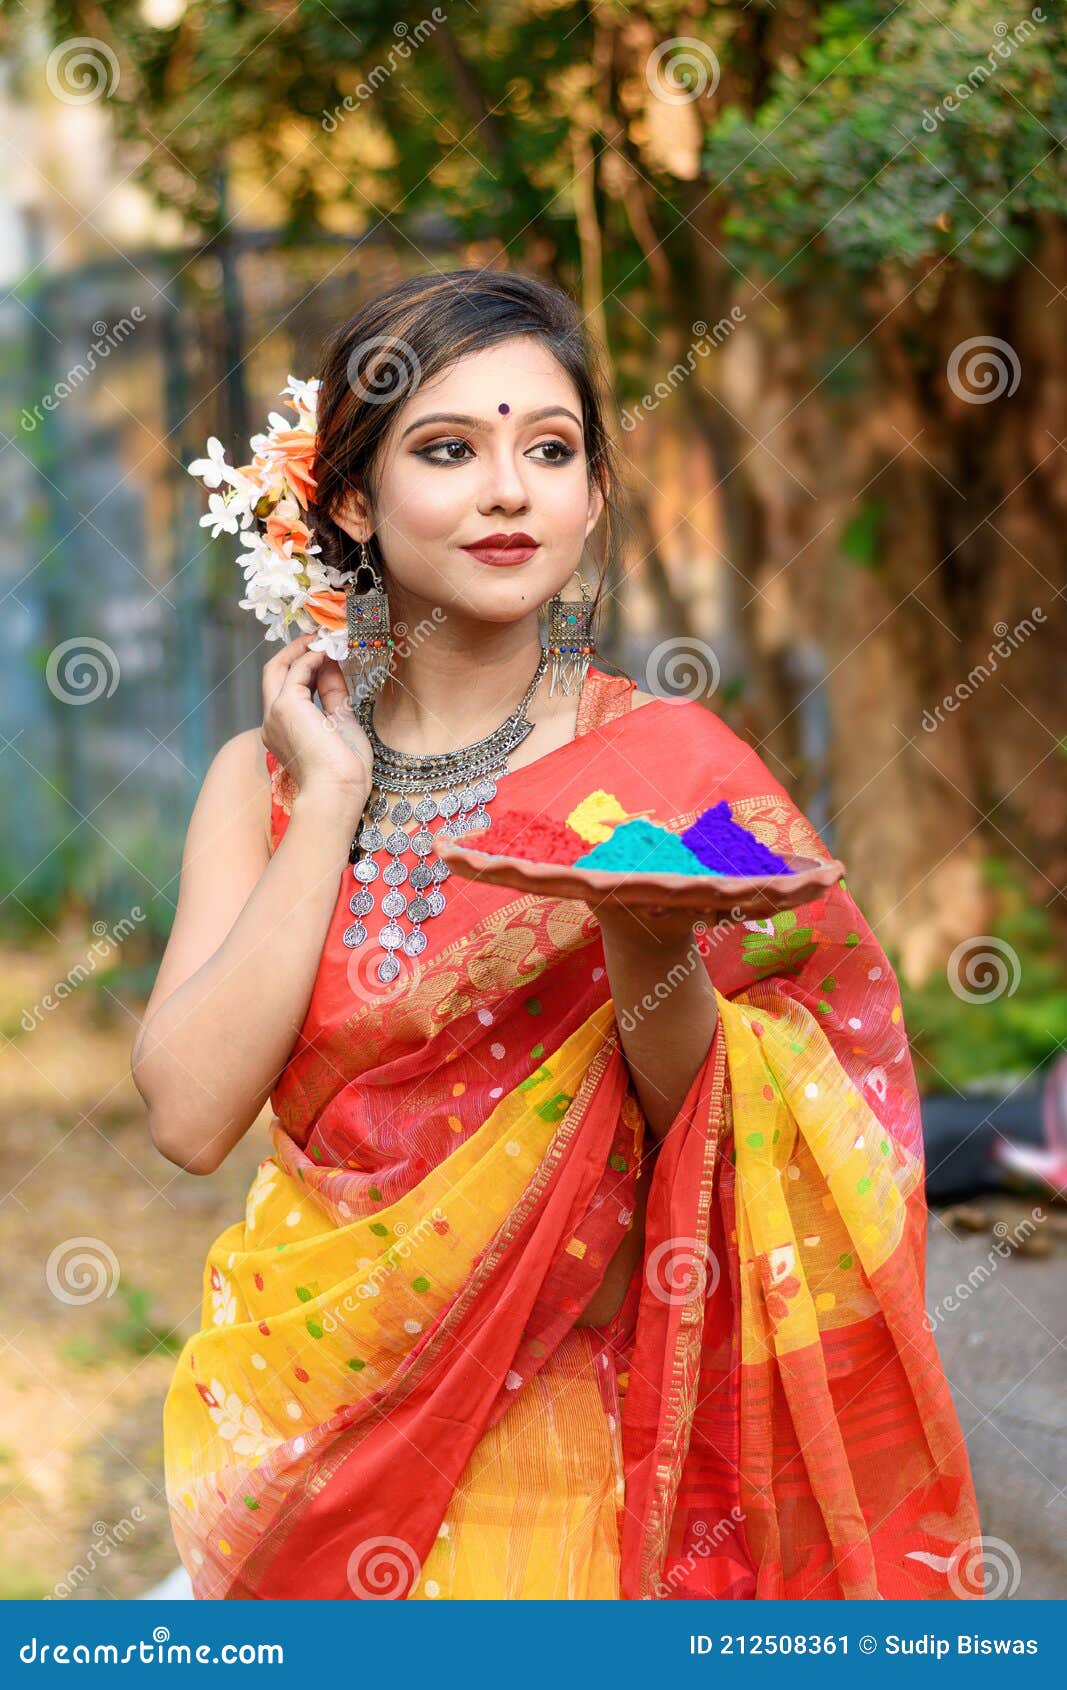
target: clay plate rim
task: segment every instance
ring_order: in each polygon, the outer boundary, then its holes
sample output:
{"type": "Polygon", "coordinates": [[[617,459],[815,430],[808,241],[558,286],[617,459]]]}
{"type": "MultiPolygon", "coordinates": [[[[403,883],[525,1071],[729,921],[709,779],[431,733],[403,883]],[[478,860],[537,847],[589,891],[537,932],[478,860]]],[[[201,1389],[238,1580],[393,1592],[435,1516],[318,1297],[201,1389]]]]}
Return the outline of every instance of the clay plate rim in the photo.
{"type": "Polygon", "coordinates": [[[664,893],[673,895],[669,901],[677,907],[677,893],[690,893],[702,904],[734,901],[759,894],[788,894],[790,904],[805,901],[795,893],[829,888],[845,874],[844,865],[837,859],[826,860],[783,853],[795,873],[739,876],[697,876],[674,873],[617,874],[602,870],[576,869],[567,865],[536,863],[514,857],[494,855],[462,846],[450,839],[434,835],[434,851],[459,876],[503,886],[537,892],[579,897],[588,890],[610,897],[612,893],[625,893],[627,902],[662,900],[664,893]]]}

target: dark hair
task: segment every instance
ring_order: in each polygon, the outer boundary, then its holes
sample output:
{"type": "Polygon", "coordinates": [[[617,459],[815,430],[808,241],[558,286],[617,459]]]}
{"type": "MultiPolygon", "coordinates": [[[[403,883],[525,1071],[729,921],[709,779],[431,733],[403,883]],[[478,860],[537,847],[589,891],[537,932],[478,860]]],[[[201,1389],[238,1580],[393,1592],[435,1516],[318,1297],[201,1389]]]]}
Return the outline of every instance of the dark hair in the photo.
{"type": "MultiPolygon", "coordinates": [[[[462,269],[451,273],[414,276],[371,299],[329,337],[320,358],[315,470],[316,498],[309,513],[324,562],[347,572],[356,567],[359,549],[332,518],[352,486],[374,498],[376,458],[397,410],[411,393],[413,380],[425,381],[464,357],[505,339],[526,335],[544,344],[571,379],[580,396],[590,483],[598,485],[605,502],[606,544],[593,604],[598,605],[619,545],[618,471],[613,447],[604,424],[600,370],[576,305],[565,292],[532,276],[499,270],[462,269]]],[[[383,560],[372,540],[367,553],[380,569],[383,560]]]]}

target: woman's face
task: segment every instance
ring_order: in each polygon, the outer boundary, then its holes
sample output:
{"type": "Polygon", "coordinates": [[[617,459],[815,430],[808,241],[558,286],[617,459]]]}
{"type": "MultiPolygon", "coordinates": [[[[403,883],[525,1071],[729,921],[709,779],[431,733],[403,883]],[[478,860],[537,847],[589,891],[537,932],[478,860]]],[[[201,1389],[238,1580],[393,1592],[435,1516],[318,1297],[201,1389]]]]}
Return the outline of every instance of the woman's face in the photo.
{"type": "Polygon", "coordinates": [[[356,493],[337,521],[355,539],[374,534],[384,559],[389,589],[400,587],[402,596],[473,619],[505,623],[525,616],[565,586],[579,562],[585,541],[604,504],[598,488],[591,485],[583,437],[581,401],[572,382],[548,350],[534,339],[516,337],[466,357],[418,387],[398,410],[379,456],[377,495],[372,513],[356,493]],[[489,537],[522,533],[537,544],[502,563],[464,549],[489,537]]]}

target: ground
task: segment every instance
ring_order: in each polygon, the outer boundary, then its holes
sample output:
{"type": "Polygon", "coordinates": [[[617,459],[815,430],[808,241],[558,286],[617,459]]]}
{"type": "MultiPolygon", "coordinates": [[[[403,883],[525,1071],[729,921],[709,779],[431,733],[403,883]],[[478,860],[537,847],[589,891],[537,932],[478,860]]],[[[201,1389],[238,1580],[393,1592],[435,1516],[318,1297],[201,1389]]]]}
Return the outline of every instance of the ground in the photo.
{"type": "MultiPolygon", "coordinates": [[[[187,1175],[162,1159],[149,1141],[142,1103],[127,1073],[134,1023],[113,1007],[103,1019],[85,988],[22,1031],[22,1007],[38,1003],[56,975],[54,958],[9,950],[0,959],[0,1024],[8,1037],[0,1054],[0,1228],[7,1281],[0,1388],[0,1597],[137,1597],[154,1588],[176,1565],[163,1488],[161,1412],[176,1348],[198,1325],[202,1266],[210,1242],[242,1212],[243,1198],[258,1161],[270,1151],[265,1114],[219,1171],[207,1178],[187,1175]],[[47,1265],[53,1250],[88,1238],[79,1248],[107,1270],[112,1251],[119,1276],[110,1293],[79,1303],[85,1285],[73,1265],[64,1277],[62,1249],[50,1276],[65,1294],[50,1289],[47,1265]]],[[[928,1306],[937,1315],[936,1336],[971,1453],[985,1536],[1008,1546],[993,1553],[1018,1575],[1017,1596],[1051,1598],[1067,1594],[1065,1432],[1063,1410],[1067,1214],[1043,1205],[1044,1220],[1032,1221],[1033,1200],[1008,1197],[933,1217],[930,1224],[928,1306]]]]}

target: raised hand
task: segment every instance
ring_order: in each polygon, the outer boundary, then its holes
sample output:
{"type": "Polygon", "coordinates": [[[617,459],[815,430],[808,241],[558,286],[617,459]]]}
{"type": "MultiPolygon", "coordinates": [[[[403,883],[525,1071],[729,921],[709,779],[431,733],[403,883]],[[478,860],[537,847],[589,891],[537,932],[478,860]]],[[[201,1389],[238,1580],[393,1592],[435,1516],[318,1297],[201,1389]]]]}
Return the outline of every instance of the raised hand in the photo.
{"type": "Polygon", "coordinates": [[[305,633],[281,650],[263,666],[263,743],[289,772],[301,792],[317,788],[361,794],[364,800],[371,786],[373,751],[349,704],[347,690],[339,665],[322,652],[308,650],[315,633],[305,633]],[[315,702],[315,693],[323,705],[320,711],[315,702]]]}

